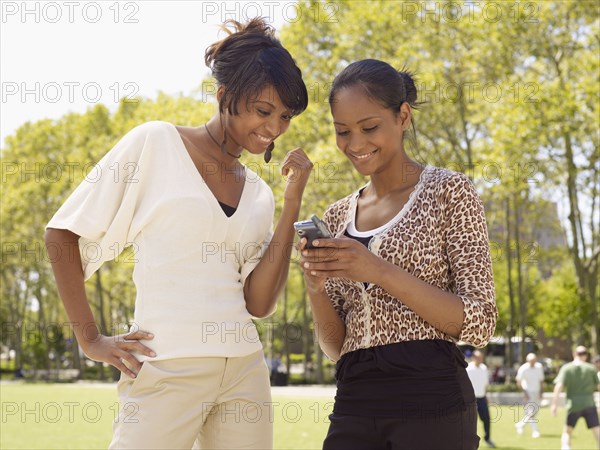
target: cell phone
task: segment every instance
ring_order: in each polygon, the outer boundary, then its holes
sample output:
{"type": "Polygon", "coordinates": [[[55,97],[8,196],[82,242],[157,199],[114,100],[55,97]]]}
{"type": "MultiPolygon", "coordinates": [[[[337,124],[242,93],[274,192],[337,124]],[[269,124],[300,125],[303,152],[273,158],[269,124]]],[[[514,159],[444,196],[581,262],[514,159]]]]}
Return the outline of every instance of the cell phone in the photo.
{"type": "Polygon", "coordinates": [[[325,224],[317,215],[313,214],[310,220],[295,222],[294,227],[299,237],[301,238],[305,237],[307,240],[306,248],[314,248],[313,243],[314,240],[320,238],[332,238],[332,236],[325,224]]]}

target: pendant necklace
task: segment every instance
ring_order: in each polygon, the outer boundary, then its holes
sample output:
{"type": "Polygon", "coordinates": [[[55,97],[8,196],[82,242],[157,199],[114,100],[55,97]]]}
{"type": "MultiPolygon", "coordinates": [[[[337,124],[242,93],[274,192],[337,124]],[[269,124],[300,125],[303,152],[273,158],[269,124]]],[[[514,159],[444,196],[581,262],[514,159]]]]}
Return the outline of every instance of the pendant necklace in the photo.
{"type": "MultiPolygon", "coordinates": [[[[217,145],[217,147],[221,148],[222,146],[213,136],[210,132],[207,127],[207,125],[205,122],[204,127],[212,141],[217,145]]],[[[239,159],[241,155],[237,155],[233,154],[228,151],[224,151],[230,156],[239,159]]]]}

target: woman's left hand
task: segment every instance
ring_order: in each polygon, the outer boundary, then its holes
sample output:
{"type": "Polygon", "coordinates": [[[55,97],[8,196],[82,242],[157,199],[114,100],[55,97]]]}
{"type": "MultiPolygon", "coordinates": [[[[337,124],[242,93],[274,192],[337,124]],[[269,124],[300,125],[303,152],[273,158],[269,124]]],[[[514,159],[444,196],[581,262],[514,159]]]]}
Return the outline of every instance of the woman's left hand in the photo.
{"type": "Polygon", "coordinates": [[[381,268],[384,261],[370,251],[361,243],[354,239],[346,238],[334,238],[330,239],[318,239],[313,242],[314,249],[306,249],[302,251],[302,262],[304,270],[309,272],[312,276],[325,277],[336,277],[345,278],[360,282],[369,282],[377,284],[378,277],[381,272],[381,268]]]}
{"type": "Polygon", "coordinates": [[[313,167],[313,164],[302,148],[299,147],[288,152],[283,162],[281,174],[288,177],[286,186],[284,192],[284,200],[301,201],[304,189],[307,183],[313,167]]]}

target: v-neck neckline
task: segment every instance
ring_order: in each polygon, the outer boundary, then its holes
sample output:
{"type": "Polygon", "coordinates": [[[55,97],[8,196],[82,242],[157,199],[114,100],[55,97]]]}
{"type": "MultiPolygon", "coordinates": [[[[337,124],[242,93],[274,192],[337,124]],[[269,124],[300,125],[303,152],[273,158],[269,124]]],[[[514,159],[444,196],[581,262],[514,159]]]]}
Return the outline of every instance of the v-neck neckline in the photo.
{"type": "Polygon", "coordinates": [[[177,128],[174,124],[169,123],[177,136],[177,141],[178,145],[185,154],[186,165],[193,173],[191,174],[203,188],[207,191],[212,202],[221,213],[225,219],[232,219],[238,216],[240,210],[246,203],[245,199],[248,194],[249,186],[248,169],[244,165],[244,185],[234,213],[229,217],[222,208],[219,200],[215,195],[198,169],[184,142],[183,137],[179,132],[177,128]]]}

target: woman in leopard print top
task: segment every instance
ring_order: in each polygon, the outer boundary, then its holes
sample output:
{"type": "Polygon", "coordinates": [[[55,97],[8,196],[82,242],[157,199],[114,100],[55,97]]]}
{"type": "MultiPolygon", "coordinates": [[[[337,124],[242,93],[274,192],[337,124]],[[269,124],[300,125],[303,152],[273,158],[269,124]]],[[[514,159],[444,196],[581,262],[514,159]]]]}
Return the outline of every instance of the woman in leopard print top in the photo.
{"type": "Polygon", "coordinates": [[[329,206],[322,217],[335,238],[315,241],[316,249],[306,249],[301,241],[302,261],[320,348],[336,362],[337,393],[329,431],[324,444],[324,449],[343,448],[423,448],[466,449],[477,448],[475,396],[465,370],[466,364],[455,343],[459,339],[478,347],[484,346],[494,333],[497,313],[486,223],[482,202],[470,180],[458,172],[417,164],[406,155],[403,140],[412,124],[412,106],[417,105],[415,84],[409,73],[397,71],[386,63],[374,60],[364,60],[352,64],[335,78],[329,99],[339,148],[361,174],[371,178],[366,186],[329,206]]]}

